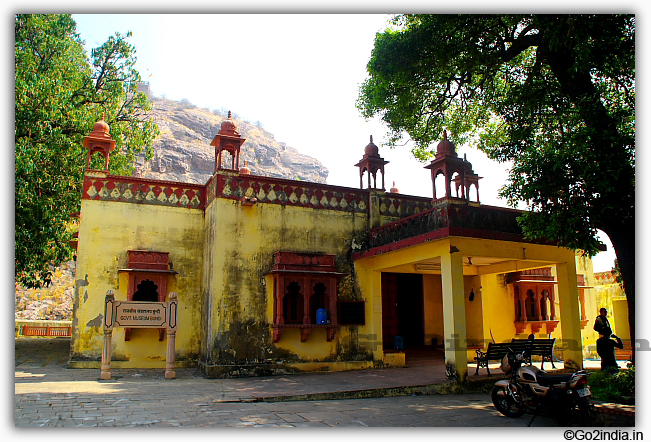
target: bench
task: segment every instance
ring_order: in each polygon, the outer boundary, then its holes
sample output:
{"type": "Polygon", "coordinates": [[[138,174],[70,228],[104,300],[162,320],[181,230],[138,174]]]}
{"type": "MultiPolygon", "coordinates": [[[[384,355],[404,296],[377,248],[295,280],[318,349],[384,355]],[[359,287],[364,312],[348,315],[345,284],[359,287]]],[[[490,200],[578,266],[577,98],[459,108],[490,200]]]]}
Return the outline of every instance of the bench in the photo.
{"type": "Polygon", "coordinates": [[[541,356],[541,370],[543,368],[545,360],[551,362],[553,368],[556,368],[553,359],[553,347],[555,342],[555,338],[551,339],[535,339],[531,340],[525,339],[512,339],[512,341],[510,342],[519,344],[524,343],[526,348],[527,353],[528,363],[531,364],[531,356],[538,355],[536,356],[541,356]]]}
{"type": "Polygon", "coordinates": [[[527,344],[517,342],[515,343],[489,343],[486,352],[480,350],[476,350],[477,355],[475,358],[477,365],[475,374],[477,375],[481,367],[486,368],[489,376],[490,376],[490,370],[488,366],[489,361],[500,361],[510,351],[514,351],[516,354],[527,350],[527,344]]]}
{"type": "Polygon", "coordinates": [[[499,361],[511,350],[516,353],[525,353],[525,362],[531,365],[531,356],[536,355],[542,357],[541,369],[543,368],[545,360],[551,362],[553,368],[555,368],[553,360],[553,347],[555,342],[555,338],[550,339],[536,339],[532,340],[526,339],[514,339],[509,343],[489,343],[486,352],[480,350],[476,350],[477,356],[475,360],[477,364],[475,375],[479,373],[479,368],[483,367],[487,369],[488,374],[490,377],[490,370],[488,366],[489,361],[499,361]]]}

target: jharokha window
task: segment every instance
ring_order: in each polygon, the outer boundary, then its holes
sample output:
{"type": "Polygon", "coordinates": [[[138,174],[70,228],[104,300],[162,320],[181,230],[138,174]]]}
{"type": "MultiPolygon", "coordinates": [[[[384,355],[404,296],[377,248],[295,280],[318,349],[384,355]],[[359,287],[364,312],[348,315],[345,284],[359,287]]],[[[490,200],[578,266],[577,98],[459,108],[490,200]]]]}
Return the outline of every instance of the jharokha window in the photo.
{"type": "Polygon", "coordinates": [[[271,272],[274,278],[274,317],[272,326],[274,343],[281,339],[283,329],[296,328],[300,330],[302,343],[306,341],[314,329],[324,328],[326,332],[326,338],[329,342],[335,337],[337,326],[337,288],[338,280],[344,274],[336,272],[335,256],[315,253],[300,253],[279,251],[274,254],[274,264],[271,272]]]}
{"type": "MultiPolygon", "coordinates": [[[[169,278],[177,272],[172,269],[172,265],[170,261],[168,252],[145,251],[139,250],[129,250],[127,253],[127,268],[119,269],[119,272],[127,273],[129,277],[127,296],[127,301],[156,302],[163,302],[167,299],[169,278]]],[[[133,332],[133,328],[125,328],[125,341],[129,341],[133,332]]],[[[164,340],[165,329],[161,328],[159,331],[159,340],[164,340]]]]}
{"type": "Polygon", "coordinates": [[[524,333],[529,326],[532,334],[538,333],[544,325],[547,334],[551,334],[558,324],[555,308],[555,288],[556,282],[551,272],[551,268],[541,268],[511,273],[506,276],[506,281],[512,288],[513,297],[515,306],[515,315],[514,322],[517,333],[524,333]]]}

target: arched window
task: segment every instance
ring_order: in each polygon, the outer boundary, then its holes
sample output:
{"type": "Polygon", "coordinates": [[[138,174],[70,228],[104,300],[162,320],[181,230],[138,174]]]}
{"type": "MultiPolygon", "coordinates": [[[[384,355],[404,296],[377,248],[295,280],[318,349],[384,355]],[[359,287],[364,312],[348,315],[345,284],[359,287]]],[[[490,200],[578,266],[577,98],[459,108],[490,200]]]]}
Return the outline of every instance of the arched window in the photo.
{"type": "Polygon", "coordinates": [[[451,191],[452,195],[450,196],[458,197],[462,196],[461,195],[460,186],[461,186],[460,175],[458,172],[454,172],[451,177],[450,184],[451,191]]]}
{"type": "Polygon", "coordinates": [[[434,182],[436,195],[435,193],[434,198],[437,199],[445,197],[446,195],[445,176],[443,172],[439,171],[436,176],[434,182]]]}
{"type": "Polygon", "coordinates": [[[230,151],[226,150],[222,150],[221,153],[221,159],[220,168],[223,169],[233,169],[234,163],[234,158],[230,151]]]}
{"type": "Polygon", "coordinates": [[[322,283],[317,283],[313,288],[313,293],[310,299],[310,319],[312,324],[317,324],[317,310],[321,308],[327,308],[327,290],[326,286],[322,283]]]}
{"type": "Polygon", "coordinates": [[[303,323],[303,298],[300,285],[296,282],[291,282],[288,286],[283,302],[284,318],[286,324],[299,324],[303,323]]]}
{"type": "Polygon", "coordinates": [[[88,161],[88,168],[94,170],[105,170],[107,162],[107,158],[106,153],[100,150],[96,150],[91,152],[88,161]]]}
{"type": "Polygon", "coordinates": [[[468,196],[468,200],[470,201],[479,202],[477,185],[473,183],[469,187],[468,196]]]}
{"type": "Polygon", "coordinates": [[[137,289],[133,296],[132,301],[158,302],[159,300],[158,287],[153,281],[149,280],[144,280],[137,285],[137,289]]]}
{"type": "Polygon", "coordinates": [[[543,290],[542,293],[540,301],[540,315],[543,320],[549,320],[549,302],[551,302],[550,297],[548,290],[543,290]]]}
{"type": "Polygon", "coordinates": [[[526,321],[533,321],[537,320],[536,316],[535,307],[536,300],[535,299],[535,295],[532,290],[528,290],[525,296],[525,303],[526,321]]]}

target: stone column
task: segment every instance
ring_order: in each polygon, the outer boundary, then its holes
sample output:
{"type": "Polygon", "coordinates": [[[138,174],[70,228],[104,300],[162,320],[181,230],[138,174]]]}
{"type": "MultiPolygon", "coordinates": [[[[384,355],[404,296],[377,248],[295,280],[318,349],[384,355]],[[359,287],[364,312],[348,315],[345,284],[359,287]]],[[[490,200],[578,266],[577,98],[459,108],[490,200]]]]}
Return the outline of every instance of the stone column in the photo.
{"type": "Polygon", "coordinates": [[[454,375],[458,381],[464,381],[467,376],[467,365],[466,318],[463,273],[463,266],[462,255],[459,251],[446,253],[441,256],[442,295],[443,307],[444,333],[445,357],[446,369],[449,375],[454,375]]]}
{"type": "Polygon", "coordinates": [[[536,286],[534,293],[534,314],[535,318],[538,322],[542,320],[540,308],[540,290],[536,286]]]}
{"type": "Polygon", "coordinates": [[[104,327],[104,340],[101,363],[100,372],[100,379],[105,380],[110,380],[112,376],[111,371],[111,362],[112,332],[112,328],[104,327]]]}
{"type": "Polygon", "coordinates": [[[168,314],[166,331],[167,343],[166,364],[164,379],[176,379],[175,364],[175,341],[177,313],[177,294],[173,292],[168,295],[168,314]]]}
{"type": "Polygon", "coordinates": [[[451,175],[447,169],[446,167],[445,174],[445,197],[449,197],[448,198],[452,196],[451,189],[451,175]]]}
{"type": "Polygon", "coordinates": [[[101,358],[100,373],[100,379],[105,380],[110,380],[112,376],[111,371],[112,343],[113,315],[113,303],[115,299],[113,290],[109,290],[105,297],[104,326],[104,340],[101,358]]]}
{"type": "Polygon", "coordinates": [[[562,337],[563,356],[566,368],[581,368],[583,363],[580,316],[576,279],[575,261],[556,264],[557,275],[558,279],[558,292],[560,307],[560,321],[562,337]]]}

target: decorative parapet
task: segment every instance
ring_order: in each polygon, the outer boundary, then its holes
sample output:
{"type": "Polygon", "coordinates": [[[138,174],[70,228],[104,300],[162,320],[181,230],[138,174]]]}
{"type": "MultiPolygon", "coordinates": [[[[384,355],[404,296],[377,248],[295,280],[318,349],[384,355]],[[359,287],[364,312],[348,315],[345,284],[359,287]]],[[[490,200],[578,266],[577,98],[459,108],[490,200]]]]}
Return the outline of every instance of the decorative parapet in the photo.
{"type": "Polygon", "coordinates": [[[447,209],[436,207],[414,215],[409,216],[373,229],[370,232],[368,244],[368,248],[372,248],[395,242],[420,235],[429,232],[438,230],[448,226],[447,209]]]}
{"type": "Polygon", "coordinates": [[[84,180],[82,199],[98,200],[181,207],[197,209],[203,209],[205,205],[205,186],[192,184],[130,177],[108,175],[104,177],[85,175],[84,180]]]}
{"type": "Polygon", "coordinates": [[[315,183],[303,183],[298,181],[250,175],[216,174],[208,184],[208,204],[216,197],[242,201],[248,205],[258,203],[268,203],[311,208],[343,211],[361,213],[366,213],[368,205],[368,191],[315,183]]]}
{"type": "Polygon", "coordinates": [[[403,218],[417,214],[432,208],[432,198],[411,196],[398,194],[387,193],[379,198],[379,209],[380,215],[403,218]]]}
{"type": "Polygon", "coordinates": [[[540,241],[529,241],[524,239],[523,233],[517,222],[517,218],[522,212],[517,210],[488,206],[477,206],[466,204],[443,203],[424,211],[375,228],[370,231],[367,243],[363,247],[367,251],[357,252],[356,257],[372,255],[448,236],[461,236],[512,241],[522,241],[540,243],[540,241]]]}
{"type": "Polygon", "coordinates": [[[617,281],[614,269],[609,271],[601,272],[594,272],[595,281],[597,285],[602,285],[613,284],[617,282],[617,281]]]}

